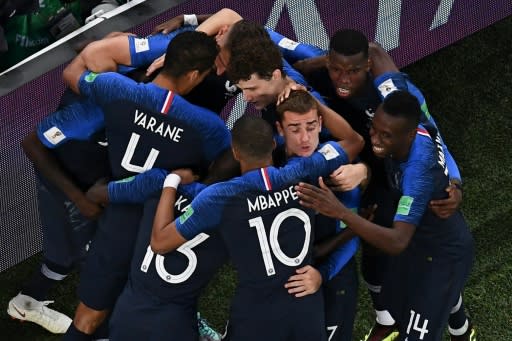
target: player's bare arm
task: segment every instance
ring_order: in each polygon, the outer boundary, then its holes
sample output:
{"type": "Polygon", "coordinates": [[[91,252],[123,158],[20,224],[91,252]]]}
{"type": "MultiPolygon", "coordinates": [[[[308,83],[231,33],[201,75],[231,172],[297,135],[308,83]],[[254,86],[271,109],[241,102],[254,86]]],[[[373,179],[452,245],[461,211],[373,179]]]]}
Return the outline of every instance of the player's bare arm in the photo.
{"type": "Polygon", "coordinates": [[[445,199],[432,200],[429,204],[429,208],[440,218],[447,218],[457,211],[460,206],[462,202],[462,188],[459,181],[451,179],[450,184],[446,189],[447,194],[448,192],[448,197],[445,199]]]}
{"type": "Polygon", "coordinates": [[[415,230],[415,226],[408,223],[397,221],[393,222],[393,228],[384,228],[365,219],[353,212],[342,204],[320,178],[320,188],[306,183],[301,183],[295,188],[300,199],[301,205],[314,209],[320,213],[325,215],[345,222],[349,228],[369,243],[387,253],[394,255],[401,253],[407,246],[415,230]]]}
{"type": "Polygon", "coordinates": [[[376,77],[386,72],[399,72],[399,70],[392,58],[384,48],[379,44],[374,42],[370,42],[369,45],[369,50],[368,50],[370,62],[370,70],[374,77],[376,77]]]}
{"type": "Polygon", "coordinates": [[[183,244],[187,241],[176,229],[174,213],[174,206],[176,199],[176,192],[177,188],[180,183],[189,183],[195,180],[195,176],[190,169],[176,170],[172,173],[168,175],[164,183],[159,203],[155,215],[151,237],[151,248],[156,253],[163,254],[174,250],[183,244]]]}
{"type": "Polygon", "coordinates": [[[212,16],[212,14],[204,14],[200,15],[190,14],[189,15],[185,14],[180,15],[176,16],[165,22],[156,26],[153,31],[152,34],[160,33],[164,34],[168,34],[170,32],[174,31],[179,28],[186,25],[195,25],[200,24],[212,16]]]}
{"type": "Polygon", "coordinates": [[[76,57],[72,61],[63,71],[63,77],[65,82],[74,92],[79,93],[78,84],[81,75],[87,70],[99,73],[110,71],[117,71],[118,65],[131,65],[129,49],[129,40],[127,35],[116,36],[96,41],[86,46],[84,50],[76,57]]]}
{"type": "Polygon", "coordinates": [[[228,8],[223,8],[211,16],[206,20],[198,26],[196,30],[204,32],[209,35],[213,36],[223,29],[243,19],[243,17],[233,10],[228,8]]]}
{"type": "Polygon", "coordinates": [[[293,68],[300,72],[302,75],[307,76],[312,73],[326,66],[327,58],[327,56],[319,56],[317,57],[313,57],[305,59],[298,61],[293,64],[293,68]]]}

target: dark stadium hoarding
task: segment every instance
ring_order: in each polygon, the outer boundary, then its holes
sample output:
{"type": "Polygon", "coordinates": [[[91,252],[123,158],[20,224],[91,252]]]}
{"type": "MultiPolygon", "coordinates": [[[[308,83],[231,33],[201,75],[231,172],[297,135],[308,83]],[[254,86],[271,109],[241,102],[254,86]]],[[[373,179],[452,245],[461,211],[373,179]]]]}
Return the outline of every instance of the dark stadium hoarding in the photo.
{"type": "MultiPolygon", "coordinates": [[[[0,272],[41,250],[41,229],[37,209],[34,171],[19,146],[21,141],[47,113],[54,110],[65,87],[61,79],[61,73],[65,65],[75,54],[73,47],[82,41],[100,38],[111,31],[128,30],[140,35],[148,35],[155,26],[176,15],[184,13],[213,13],[226,6],[237,11],[245,18],[259,22],[282,33],[292,39],[326,48],[330,36],[339,28],[354,28],[365,32],[369,38],[382,44],[389,52],[400,67],[407,65],[512,14],[512,2],[508,0],[427,0],[423,1],[405,0],[376,0],[370,1],[348,0],[255,0],[239,1],[235,0],[213,1],[194,0],[184,1],[156,0],[135,0],[128,3],[129,11],[111,13],[103,16],[68,40],[51,48],[33,59],[0,76],[0,138],[1,142],[0,157],[0,272]]],[[[229,125],[245,111],[245,104],[239,97],[230,106],[224,117],[229,125]]]]}

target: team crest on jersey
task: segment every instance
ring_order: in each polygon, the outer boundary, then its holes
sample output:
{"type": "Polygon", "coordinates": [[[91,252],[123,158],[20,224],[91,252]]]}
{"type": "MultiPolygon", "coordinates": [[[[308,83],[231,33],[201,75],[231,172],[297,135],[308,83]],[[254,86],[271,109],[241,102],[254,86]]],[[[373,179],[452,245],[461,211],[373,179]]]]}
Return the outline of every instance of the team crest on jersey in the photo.
{"type": "Polygon", "coordinates": [[[47,140],[54,145],[56,145],[66,138],[65,134],[58,128],[54,126],[47,130],[43,133],[47,140]]]}
{"type": "Polygon", "coordinates": [[[98,75],[98,74],[94,72],[90,72],[84,77],[85,81],[90,83],[93,82],[98,75]]]}
{"type": "Polygon", "coordinates": [[[399,201],[396,213],[398,214],[407,216],[409,213],[414,200],[415,199],[409,196],[402,196],[399,201]]]}
{"type": "Polygon", "coordinates": [[[326,160],[330,160],[335,158],[340,155],[338,151],[331,145],[329,144],[325,144],[325,145],[321,147],[318,151],[319,152],[323,155],[326,160]]]}
{"type": "Polygon", "coordinates": [[[387,79],[387,80],[383,82],[378,86],[378,90],[379,90],[383,98],[384,98],[391,93],[397,90],[398,90],[392,79],[387,79]]]}
{"type": "Polygon", "coordinates": [[[194,212],[194,211],[191,205],[187,209],[179,218],[180,223],[182,224],[191,217],[194,212]]]}

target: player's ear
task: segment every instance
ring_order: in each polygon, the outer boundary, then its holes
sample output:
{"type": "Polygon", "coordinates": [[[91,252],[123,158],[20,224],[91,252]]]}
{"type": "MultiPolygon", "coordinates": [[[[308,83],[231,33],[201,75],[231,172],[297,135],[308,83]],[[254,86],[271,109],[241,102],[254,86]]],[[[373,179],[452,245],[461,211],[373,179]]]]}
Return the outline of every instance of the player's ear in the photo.
{"type": "Polygon", "coordinates": [[[370,71],[372,67],[373,63],[371,58],[368,58],[367,63],[367,65],[366,72],[370,72],[370,71]]]}
{"type": "Polygon", "coordinates": [[[274,137],[272,140],[272,150],[275,150],[276,146],[277,148],[277,143],[274,137]]]}
{"type": "Polygon", "coordinates": [[[277,130],[280,136],[284,136],[284,131],[282,126],[280,122],[278,121],[275,122],[277,130]]]}
{"type": "Polygon", "coordinates": [[[277,69],[275,69],[272,73],[272,80],[282,79],[280,78],[282,78],[282,74],[281,70],[277,69]]]}
{"type": "Polygon", "coordinates": [[[239,154],[237,149],[233,144],[231,148],[233,156],[233,157],[236,161],[240,162],[239,154]]]}
{"type": "Polygon", "coordinates": [[[199,70],[193,70],[188,73],[189,80],[192,82],[196,82],[199,77],[200,77],[200,73],[199,70]]]}
{"type": "Polygon", "coordinates": [[[415,138],[416,137],[417,129],[412,129],[408,132],[407,136],[407,140],[409,143],[413,143],[412,142],[415,138]]]}

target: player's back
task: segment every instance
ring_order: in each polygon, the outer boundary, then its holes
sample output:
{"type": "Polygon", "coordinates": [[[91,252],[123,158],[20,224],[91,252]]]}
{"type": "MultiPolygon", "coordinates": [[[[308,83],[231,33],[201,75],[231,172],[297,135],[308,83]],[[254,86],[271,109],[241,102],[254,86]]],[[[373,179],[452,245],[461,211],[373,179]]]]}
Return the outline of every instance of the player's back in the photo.
{"type": "MultiPolygon", "coordinates": [[[[238,274],[239,281],[233,309],[239,304],[242,311],[250,304],[252,310],[268,314],[269,307],[291,301],[299,301],[287,292],[284,285],[296,269],[311,263],[312,227],[314,220],[314,212],[300,207],[293,183],[282,183],[275,176],[278,172],[276,168],[271,167],[249,172],[227,183],[215,185],[220,197],[229,198],[224,201],[222,212],[212,213],[222,215],[221,233],[238,274]]],[[[286,314],[287,310],[281,310],[280,314],[286,314]]]]}
{"type": "Polygon", "coordinates": [[[95,74],[90,72],[80,80],[80,90],[101,106],[105,114],[105,123],[109,147],[109,157],[114,178],[121,178],[156,167],[167,169],[190,167],[200,168],[206,166],[222,152],[229,147],[230,141],[229,132],[221,119],[211,111],[191,104],[174,92],[160,87],[152,83],[144,84],[135,82],[121,75],[114,73],[95,74]]]}
{"type": "MultiPolygon", "coordinates": [[[[179,249],[163,255],[155,254],[151,249],[150,245],[152,226],[159,198],[153,197],[144,203],[144,213],[142,217],[131,267],[130,278],[133,286],[144,293],[162,302],[172,302],[186,307],[195,305],[200,291],[208,282],[216,271],[227,261],[227,252],[218,232],[201,233],[186,243],[179,249]]],[[[175,206],[175,217],[186,211],[191,200],[187,195],[179,193],[175,206]]]]}

